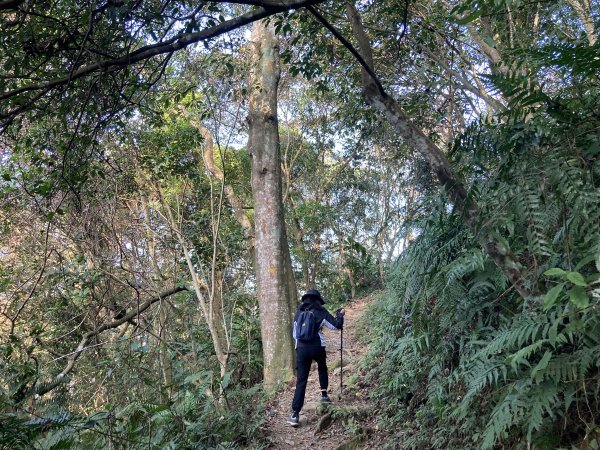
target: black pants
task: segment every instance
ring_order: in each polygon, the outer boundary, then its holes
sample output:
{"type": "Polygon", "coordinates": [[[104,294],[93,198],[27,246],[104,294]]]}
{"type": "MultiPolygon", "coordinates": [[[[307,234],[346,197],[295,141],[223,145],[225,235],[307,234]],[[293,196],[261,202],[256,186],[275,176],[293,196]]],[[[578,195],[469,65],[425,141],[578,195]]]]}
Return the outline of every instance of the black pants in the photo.
{"type": "Polygon", "coordinates": [[[311,367],[312,361],[317,361],[319,380],[321,390],[326,390],[328,387],[328,371],[326,363],[326,354],[325,347],[319,346],[307,346],[305,347],[300,347],[296,349],[297,363],[297,379],[296,388],[292,405],[292,411],[300,412],[304,403],[305,394],[308,377],[311,367]]]}

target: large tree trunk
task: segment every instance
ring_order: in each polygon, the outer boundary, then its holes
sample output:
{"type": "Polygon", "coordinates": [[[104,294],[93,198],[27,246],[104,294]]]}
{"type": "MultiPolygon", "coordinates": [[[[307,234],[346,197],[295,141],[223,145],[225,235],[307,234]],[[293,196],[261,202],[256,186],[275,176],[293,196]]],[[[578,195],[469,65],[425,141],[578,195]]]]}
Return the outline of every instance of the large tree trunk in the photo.
{"type": "MultiPolygon", "coordinates": [[[[446,156],[406,115],[397,101],[386,93],[380,83],[374,76],[372,50],[357,10],[351,5],[347,5],[347,12],[348,18],[351,23],[354,36],[358,41],[360,53],[364,64],[362,72],[363,92],[368,103],[386,116],[391,125],[407,144],[422,155],[438,178],[440,185],[444,188],[469,227],[477,231],[480,213],[478,206],[473,199],[469,198],[467,192],[461,179],[454,173],[446,156]]],[[[511,252],[483,232],[480,236],[481,243],[491,258],[504,273],[522,297],[527,298],[531,296],[531,292],[525,284],[525,269],[511,252]]]]}
{"type": "Polygon", "coordinates": [[[295,292],[284,220],[282,196],[281,164],[277,112],[277,92],[280,74],[278,46],[273,27],[261,21],[254,23],[251,40],[251,57],[249,113],[249,134],[248,147],[252,160],[252,189],[254,204],[257,292],[259,302],[264,364],[264,387],[269,393],[279,384],[293,379],[294,353],[291,333],[292,307],[295,302],[295,292]]]}

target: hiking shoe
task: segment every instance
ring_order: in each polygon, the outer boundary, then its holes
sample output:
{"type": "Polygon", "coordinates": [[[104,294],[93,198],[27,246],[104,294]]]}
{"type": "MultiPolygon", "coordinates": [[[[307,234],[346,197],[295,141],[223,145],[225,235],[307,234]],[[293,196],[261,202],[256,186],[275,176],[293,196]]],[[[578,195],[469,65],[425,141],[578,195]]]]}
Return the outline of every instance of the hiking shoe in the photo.
{"type": "Polygon", "coordinates": [[[332,401],[328,395],[327,394],[323,394],[320,399],[320,402],[323,403],[332,403],[332,401]]]}
{"type": "Polygon", "coordinates": [[[291,416],[289,417],[288,422],[291,426],[295,427],[299,425],[299,413],[296,412],[292,412],[291,416]]]}

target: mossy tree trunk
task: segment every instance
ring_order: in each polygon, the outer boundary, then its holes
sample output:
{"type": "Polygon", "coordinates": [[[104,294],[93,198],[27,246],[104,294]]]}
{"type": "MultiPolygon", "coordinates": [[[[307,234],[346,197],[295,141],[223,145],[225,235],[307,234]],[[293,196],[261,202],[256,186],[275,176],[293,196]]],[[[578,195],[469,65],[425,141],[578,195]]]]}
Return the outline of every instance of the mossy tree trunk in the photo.
{"type": "Polygon", "coordinates": [[[264,388],[271,392],[280,383],[289,381],[293,377],[294,353],[291,332],[292,313],[296,295],[285,227],[282,194],[281,162],[277,112],[277,93],[280,75],[278,44],[273,27],[261,21],[254,24],[250,46],[251,54],[249,113],[249,136],[248,147],[252,160],[252,189],[254,204],[257,294],[259,303],[264,363],[264,388]]]}

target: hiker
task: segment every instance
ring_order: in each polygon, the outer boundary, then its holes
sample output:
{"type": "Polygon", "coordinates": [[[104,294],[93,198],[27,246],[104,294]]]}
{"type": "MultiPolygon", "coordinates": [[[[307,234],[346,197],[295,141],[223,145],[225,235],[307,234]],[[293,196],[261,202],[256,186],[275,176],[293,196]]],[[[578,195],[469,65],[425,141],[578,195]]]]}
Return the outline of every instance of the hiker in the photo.
{"type": "Polygon", "coordinates": [[[308,377],[312,362],[316,360],[318,367],[318,372],[321,391],[321,402],[331,402],[327,392],[328,386],[328,371],[326,362],[325,339],[322,330],[323,326],[333,329],[342,330],[345,311],[341,309],[337,311],[335,318],[322,306],[325,302],[318,290],[308,290],[302,297],[302,303],[295,314],[293,330],[293,335],[295,342],[297,365],[297,379],[296,388],[292,404],[292,414],[287,422],[293,426],[299,426],[299,415],[303,405],[308,377]]]}

